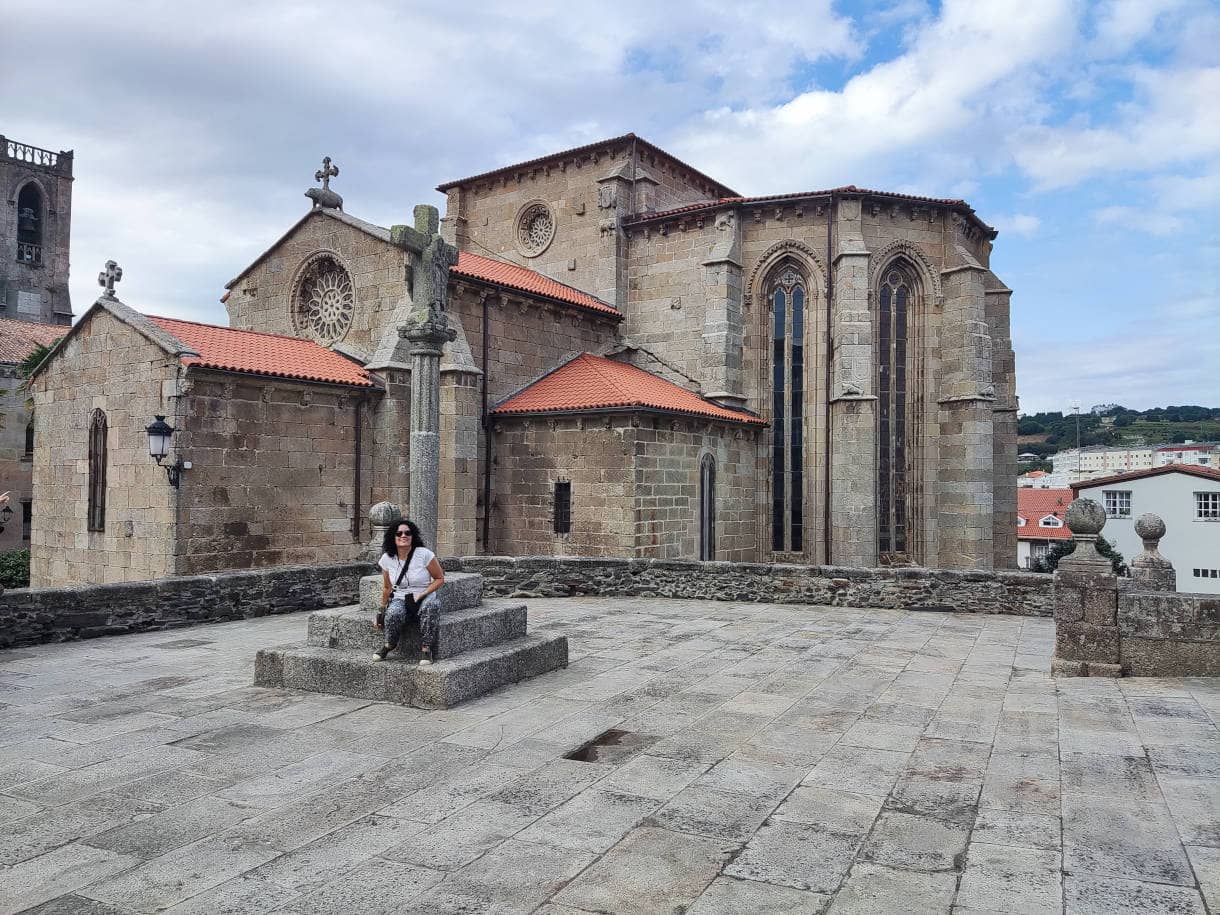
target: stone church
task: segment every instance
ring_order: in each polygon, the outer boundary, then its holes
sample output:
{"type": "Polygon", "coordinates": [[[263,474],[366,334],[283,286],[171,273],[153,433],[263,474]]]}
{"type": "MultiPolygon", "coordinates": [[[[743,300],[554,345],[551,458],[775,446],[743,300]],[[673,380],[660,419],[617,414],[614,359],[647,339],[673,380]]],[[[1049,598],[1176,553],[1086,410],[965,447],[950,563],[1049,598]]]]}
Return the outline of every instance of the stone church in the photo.
{"type": "Polygon", "coordinates": [[[440,356],[440,476],[438,550],[441,554],[562,555],[972,568],[1011,567],[1015,547],[1016,400],[1008,289],[988,268],[994,233],[967,203],[853,187],[747,198],[632,133],[442,184],[447,212],[417,206],[413,223],[382,228],[351,215],[328,183],[339,171],[326,160],[309,211],[227,285],[228,328],[155,317],[156,303],[122,303],[112,270],[98,279],[108,288],[34,375],[36,437],[32,571],[34,585],[139,579],[263,565],[351,560],[368,539],[367,508],[382,499],[408,507],[412,361],[404,328],[424,289],[442,302],[454,335],[440,356]],[[145,429],[160,415],[174,428],[172,456],[155,463],[145,429]],[[457,249],[445,264],[425,252],[457,249]]]}

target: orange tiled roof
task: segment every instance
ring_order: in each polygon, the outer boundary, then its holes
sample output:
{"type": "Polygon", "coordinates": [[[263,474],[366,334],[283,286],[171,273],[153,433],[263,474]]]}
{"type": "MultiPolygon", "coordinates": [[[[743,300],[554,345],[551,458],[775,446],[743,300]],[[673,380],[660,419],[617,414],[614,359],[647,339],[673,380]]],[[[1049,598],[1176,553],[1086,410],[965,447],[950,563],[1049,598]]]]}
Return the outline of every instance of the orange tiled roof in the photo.
{"type": "Polygon", "coordinates": [[[11,363],[20,363],[39,344],[50,346],[68,333],[71,328],[60,325],[49,325],[3,318],[0,318],[0,362],[11,363]]]}
{"type": "Polygon", "coordinates": [[[694,415],[736,422],[765,425],[764,421],[748,413],[724,408],[676,385],[636,367],[587,353],[583,353],[508,399],[493,410],[493,415],[585,411],[613,408],[641,408],[694,415]]]}
{"type": "Polygon", "coordinates": [[[1141,479],[1171,473],[1182,473],[1211,480],[1220,480],[1220,469],[1207,466],[1175,463],[1158,467],[1127,472],[1104,477],[1093,478],[1072,483],[1071,487],[1074,492],[1084,489],[1141,479]]]}
{"type": "Polygon", "coordinates": [[[603,301],[527,268],[466,251],[461,251],[457,265],[452,268],[452,273],[543,296],[621,318],[622,314],[619,310],[603,301]]]}
{"type": "Polygon", "coordinates": [[[1074,498],[1071,488],[1053,488],[1041,489],[1024,487],[1018,489],[1018,517],[1026,519],[1026,524],[1017,528],[1018,539],[1035,539],[1064,540],[1071,539],[1071,530],[1065,525],[1055,528],[1040,527],[1039,522],[1049,515],[1053,515],[1063,522],[1067,508],[1074,498]]]}
{"type": "Polygon", "coordinates": [[[321,382],[367,387],[373,384],[370,374],[356,362],[315,342],[285,336],[241,330],[149,315],[149,320],[181,341],[200,355],[183,357],[183,363],[208,368],[321,382]]]}

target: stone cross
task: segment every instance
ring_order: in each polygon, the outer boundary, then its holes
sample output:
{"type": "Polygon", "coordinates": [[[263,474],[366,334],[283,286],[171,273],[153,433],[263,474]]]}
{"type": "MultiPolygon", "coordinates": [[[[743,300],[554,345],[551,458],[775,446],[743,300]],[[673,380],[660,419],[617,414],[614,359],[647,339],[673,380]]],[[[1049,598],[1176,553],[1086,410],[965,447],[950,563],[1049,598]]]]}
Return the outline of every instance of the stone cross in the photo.
{"type": "Polygon", "coordinates": [[[329,179],[339,175],[339,168],[332,164],[332,159],[328,156],[323,157],[323,167],[315,173],[315,181],[321,181],[323,190],[329,190],[329,179]]]}
{"type": "Polygon", "coordinates": [[[117,282],[121,281],[123,273],[121,269],[114,260],[108,260],[103,271],[98,274],[98,284],[104,288],[103,298],[112,300],[116,299],[114,285],[117,282]]]}

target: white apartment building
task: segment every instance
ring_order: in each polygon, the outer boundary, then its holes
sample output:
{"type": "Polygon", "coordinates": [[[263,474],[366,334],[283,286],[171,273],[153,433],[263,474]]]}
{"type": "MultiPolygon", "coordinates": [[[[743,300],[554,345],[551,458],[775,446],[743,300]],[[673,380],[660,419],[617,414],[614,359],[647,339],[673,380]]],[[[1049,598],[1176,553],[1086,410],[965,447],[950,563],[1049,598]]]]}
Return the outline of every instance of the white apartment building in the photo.
{"type": "Polygon", "coordinates": [[[1189,440],[1180,444],[1163,445],[1156,448],[1156,461],[1155,466],[1167,466],[1173,464],[1179,464],[1210,467],[1220,466],[1220,457],[1217,453],[1219,446],[1214,443],[1196,443],[1189,440]]]}
{"type": "Polygon", "coordinates": [[[1050,456],[1055,475],[1061,475],[1071,482],[1098,477],[1149,469],[1155,466],[1155,449],[1149,446],[1121,447],[1090,446],[1082,449],[1069,449],[1050,456]]]}
{"type": "Polygon", "coordinates": [[[1130,473],[1072,483],[1075,498],[1091,498],[1104,506],[1108,518],[1102,533],[1120,552],[1128,563],[1142,552],[1142,542],[1134,530],[1135,519],[1148,511],[1159,515],[1166,523],[1166,533],[1158,549],[1175,567],[1178,591],[1220,594],[1220,470],[1198,465],[1174,464],[1130,473]]]}

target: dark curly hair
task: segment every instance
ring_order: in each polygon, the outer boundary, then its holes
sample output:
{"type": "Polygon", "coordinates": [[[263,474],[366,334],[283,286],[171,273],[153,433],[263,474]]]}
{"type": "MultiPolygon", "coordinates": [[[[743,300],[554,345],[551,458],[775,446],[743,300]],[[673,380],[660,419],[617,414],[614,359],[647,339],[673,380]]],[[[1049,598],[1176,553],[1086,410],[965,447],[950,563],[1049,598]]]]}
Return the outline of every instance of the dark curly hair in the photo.
{"type": "Polygon", "coordinates": [[[413,521],[404,518],[399,520],[388,528],[383,538],[383,553],[398,558],[398,552],[395,535],[402,525],[407,525],[412,534],[411,548],[426,547],[419,528],[413,521]]]}

